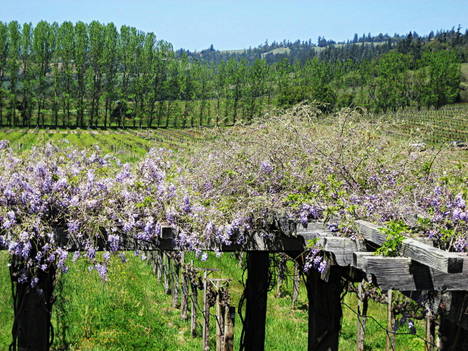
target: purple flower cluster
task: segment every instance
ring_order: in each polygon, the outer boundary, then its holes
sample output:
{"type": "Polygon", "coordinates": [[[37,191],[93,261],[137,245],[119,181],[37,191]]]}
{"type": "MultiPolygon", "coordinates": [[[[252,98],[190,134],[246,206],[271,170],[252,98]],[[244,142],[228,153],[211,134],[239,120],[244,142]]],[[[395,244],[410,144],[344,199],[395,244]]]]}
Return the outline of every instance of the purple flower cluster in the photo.
{"type": "Polygon", "coordinates": [[[319,249],[315,248],[313,248],[308,251],[305,257],[305,261],[303,269],[306,273],[313,269],[314,269],[321,273],[324,273],[328,267],[328,263],[324,256],[321,253],[319,249]]]}

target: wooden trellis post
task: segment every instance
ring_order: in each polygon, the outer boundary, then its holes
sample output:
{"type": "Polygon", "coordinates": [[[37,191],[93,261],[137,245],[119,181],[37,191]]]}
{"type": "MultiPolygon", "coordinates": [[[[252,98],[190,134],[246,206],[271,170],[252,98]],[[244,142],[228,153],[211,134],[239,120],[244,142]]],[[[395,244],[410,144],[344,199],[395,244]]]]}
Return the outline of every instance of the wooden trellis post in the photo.
{"type": "Polygon", "coordinates": [[[387,295],[387,323],[386,344],[386,351],[393,351],[395,346],[394,322],[394,318],[392,306],[393,296],[393,292],[392,290],[388,290],[387,295]]]}
{"type": "Polygon", "coordinates": [[[287,266],[286,263],[287,262],[285,257],[283,256],[285,255],[280,255],[280,258],[278,264],[278,268],[276,292],[276,297],[282,297],[282,292],[284,281],[286,277],[287,266]]]}
{"type": "Polygon", "coordinates": [[[156,275],[158,280],[161,280],[162,274],[162,254],[160,251],[156,251],[155,254],[155,259],[156,275]]]}
{"type": "MultiPolygon", "coordinates": [[[[197,335],[197,327],[196,329],[197,323],[196,306],[198,298],[198,287],[196,283],[192,281],[191,284],[191,333],[192,337],[196,337],[197,335]]],[[[191,263],[191,267],[193,270],[193,260],[191,263]]]]}
{"type": "Polygon", "coordinates": [[[235,313],[235,307],[231,306],[226,306],[225,310],[225,314],[224,321],[225,322],[224,329],[224,350],[222,351],[234,351],[234,335],[235,313]]]}
{"type": "Polygon", "coordinates": [[[246,312],[244,330],[244,339],[245,351],[264,351],[265,331],[266,313],[267,301],[269,266],[269,256],[268,252],[260,251],[258,252],[249,252],[247,255],[247,264],[248,276],[246,286],[246,312]]]}
{"type": "Polygon", "coordinates": [[[171,273],[172,279],[171,291],[172,293],[172,305],[175,309],[180,307],[179,296],[179,285],[180,267],[180,263],[177,259],[173,259],[174,264],[173,262],[172,275],[171,273]]]}
{"type": "Polygon", "coordinates": [[[426,340],[425,347],[425,351],[434,351],[435,347],[434,348],[435,342],[435,321],[434,314],[430,311],[429,310],[426,314],[425,318],[426,340]]]}
{"type": "Polygon", "coordinates": [[[298,263],[296,262],[294,266],[293,288],[292,295],[292,308],[294,309],[296,306],[297,301],[299,294],[300,273],[300,269],[298,263]]]}
{"type": "Polygon", "coordinates": [[[204,321],[202,333],[204,351],[209,351],[209,326],[210,312],[210,308],[208,298],[208,291],[209,285],[208,287],[207,271],[204,272],[203,281],[203,317],[204,321]]]}
{"type": "Polygon", "coordinates": [[[466,336],[468,333],[468,321],[466,320],[468,312],[468,292],[459,291],[450,293],[450,313],[442,313],[440,316],[439,335],[440,341],[440,351],[464,351],[468,350],[468,339],[466,336]]]}
{"type": "Polygon", "coordinates": [[[15,290],[14,313],[15,318],[13,326],[13,339],[14,351],[17,346],[19,350],[49,351],[49,340],[51,329],[51,313],[52,309],[55,271],[55,267],[50,265],[47,272],[39,271],[38,276],[39,280],[37,289],[31,289],[29,283],[13,283],[15,290]],[[41,294],[38,289],[42,290],[41,294]]]}
{"type": "Polygon", "coordinates": [[[222,306],[219,291],[219,287],[217,286],[218,292],[217,290],[216,303],[216,351],[223,351],[223,346],[224,326],[224,306],[222,306]]]}
{"type": "Polygon", "coordinates": [[[365,351],[365,330],[367,318],[368,302],[368,298],[365,294],[363,287],[363,281],[358,286],[358,308],[357,329],[357,351],[365,351]]]}
{"type": "Polygon", "coordinates": [[[165,294],[171,294],[170,285],[170,280],[169,282],[170,276],[170,259],[167,255],[163,253],[162,259],[163,279],[164,290],[165,294]]]}
{"type": "Polygon", "coordinates": [[[342,313],[340,296],[343,289],[343,284],[341,280],[341,273],[340,268],[336,266],[331,266],[327,283],[321,279],[321,274],[314,270],[307,273],[307,288],[309,304],[309,321],[308,326],[309,330],[308,347],[308,351],[338,351],[339,334],[341,327],[341,321],[342,313]]]}
{"type": "Polygon", "coordinates": [[[188,319],[188,301],[189,287],[189,283],[185,267],[184,265],[182,268],[182,286],[181,309],[181,317],[184,321],[188,319]]]}

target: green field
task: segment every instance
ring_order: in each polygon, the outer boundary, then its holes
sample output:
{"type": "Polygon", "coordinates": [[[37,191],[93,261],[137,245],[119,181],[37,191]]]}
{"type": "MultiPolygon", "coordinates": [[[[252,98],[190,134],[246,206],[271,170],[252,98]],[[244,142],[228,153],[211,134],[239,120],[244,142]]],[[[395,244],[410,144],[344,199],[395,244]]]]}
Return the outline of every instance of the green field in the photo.
{"type": "Polygon", "coordinates": [[[408,109],[382,115],[380,117],[387,123],[386,132],[398,136],[409,139],[414,142],[424,142],[434,144],[439,144],[450,143],[456,141],[468,142],[468,103],[462,103],[460,104],[450,105],[446,106],[439,110],[422,110],[420,111],[408,109]]]}
{"type": "MultiPolygon", "coordinates": [[[[95,271],[89,273],[85,263],[80,261],[71,265],[71,270],[60,278],[59,298],[54,307],[53,323],[55,328],[54,350],[78,350],[82,351],[165,350],[201,350],[202,341],[200,337],[194,338],[190,337],[190,322],[183,321],[180,317],[180,311],[171,306],[172,298],[164,293],[162,285],[153,274],[150,264],[128,253],[128,263],[114,262],[110,269],[108,282],[103,282],[95,271]]],[[[301,286],[297,308],[291,309],[292,282],[290,278],[284,289],[284,297],[276,298],[273,291],[269,293],[266,332],[266,350],[282,351],[287,350],[305,350],[307,346],[307,298],[305,287],[301,286]]],[[[242,290],[242,269],[232,255],[226,254],[219,258],[211,257],[205,262],[196,261],[196,266],[221,269],[212,276],[232,279],[230,290],[233,305],[237,306],[242,290]]],[[[11,297],[6,256],[3,252],[0,256],[0,294],[4,302],[0,306],[0,350],[6,350],[10,341],[10,333],[12,320],[11,297]]],[[[366,343],[369,350],[382,350],[385,346],[385,332],[381,327],[385,326],[386,306],[370,303],[369,313],[374,319],[368,319],[366,343]]],[[[350,351],[355,349],[356,315],[356,297],[350,294],[345,298],[343,308],[344,316],[340,341],[340,350],[350,351]]],[[[411,335],[400,335],[396,337],[397,349],[403,350],[423,350],[424,346],[422,339],[411,335]]],[[[235,328],[235,341],[237,350],[241,331],[241,322],[237,314],[235,328]]],[[[422,337],[424,332],[418,323],[418,335],[422,337]]],[[[399,332],[408,332],[403,327],[399,332]]],[[[201,335],[201,325],[197,329],[201,335]]],[[[215,334],[214,327],[210,335],[215,334]]],[[[201,323],[200,316],[197,323],[201,323]]]]}

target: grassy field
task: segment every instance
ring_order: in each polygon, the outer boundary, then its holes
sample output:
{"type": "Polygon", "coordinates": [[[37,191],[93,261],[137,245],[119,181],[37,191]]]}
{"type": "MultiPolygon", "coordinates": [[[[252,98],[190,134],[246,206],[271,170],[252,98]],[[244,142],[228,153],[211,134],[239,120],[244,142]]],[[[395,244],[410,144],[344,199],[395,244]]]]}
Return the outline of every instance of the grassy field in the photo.
{"type": "MultiPolygon", "coordinates": [[[[446,106],[439,110],[423,110],[419,111],[410,109],[398,111],[393,113],[388,113],[378,116],[387,122],[386,132],[393,135],[407,139],[414,142],[424,142],[432,144],[439,144],[448,143],[456,141],[468,142],[468,103],[459,103],[461,104],[450,105],[446,106]]],[[[371,118],[374,118],[371,114],[371,118]]]]}
{"type": "MultiPolygon", "coordinates": [[[[126,265],[116,261],[110,268],[109,281],[104,282],[81,261],[71,265],[70,272],[61,277],[53,318],[56,333],[53,350],[103,351],[108,350],[201,350],[202,338],[191,338],[189,323],[181,320],[179,311],[171,307],[171,297],[164,294],[162,284],[156,280],[148,263],[130,254],[126,265]]],[[[115,153],[123,162],[132,162],[142,158],[151,147],[164,147],[189,153],[192,145],[212,137],[209,129],[113,130],[102,131],[90,130],[52,130],[2,129],[0,133],[0,140],[7,139],[15,150],[25,153],[33,147],[50,141],[84,147],[100,147],[105,153],[115,153]]],[[[307,346],[307,299],[305,287],[301,285],[298,307],[292,311],[291,304],[292,283],[289,278],[284,297],[276,298],[273,292],[269,294],[266,350],[305,350],[307,346]]],[[[468,133],[468,104],[451,106],[439,111],[413,111],[401,112],[388,125],[388,131],[407,141],[423,140],[433,142],[445,142],[451,138],[451,133],[446,139],[444,129],[452,122],[458,138],[468,133]],[[437,130],[439,137],[427,137],[432,135],[427,130],[437,130]]],[[[6,253],[0,253],[0,350],[6,350],[10,341],[12,320],[11,295],[6,253]]],[[[230,290],[233,304],[237,306],[242,290],[242,270],[237,261],[228,253],[219,258],[213,256],[206,262],[196,261],[196,265],[221,269],[213,276],[232,279],[230,290]]],[[[386,306],[371,303],[369,313],[374,319],[368,321],[366,342],[368,350],[383,350],[385,346],[385,334],[386,306]]],[[[357,299],[349,293],[343,303],[344,316],[340,341],[340,350],[350,351],[355,349],[357,299]]],[[[397,350],[424,350],[422,338],[410,335],[398,335],[397,339],[397,350]]],[[[235,341],[238,348],[242,325],[237,315],[235,333],[235,341]]],[[[425,335],[419,321],[416,329],[419,336],[425,335]]]]}
{"type": "Polygon", "coordinates": [[[202,130],[192,129],[128,130],[108,130],[102,131],[73,129],[75,130],[50,129],[14,129],[0,129],[0,140],[8,140],[11,146],[15,151],[22,152],[26,152],[35,146],[50,142],[60,145],[69,145],[77,147],[91,148],[97,146],[105,153],[113,153],[124,162],[132,162],[137,160],[144,156],[151,147],[162,147],[178,151],[187,151],[193,143],[205,140],[206,136],[202,132],[202,130]]]}
{"type": "MultiPolygon", "coordinates": [[[[158,350],[201,350],[202,338],[190,338],[190,324],[180,319],[180,311],[171,307],[172,298],[164,293],[162,285],[154,276],[149,264],[129,253],[129,261],[125,264],[115,261],[109,273],[109,281],[103,282],[94,271],[89,273],[85,262],[79,261],[71,266],[70,272],[60,278],[59,298],[54,308],[53,322],[56,332],[53,350],[61,350],[65,349],[85,351],[158,350]]],[[[276,298],[273,291],[269,293],[266,333],[266,350],[282,351],[287,350],[305,350],[307,346],[307,298],[305,288],[301,286],[297,309],[291,309],[291,298],[292,284],[290,278],[285,288],[284,297],[276,298]]],[[[232,255],[226,254],[219,258],[211,257],[205,262],[196,261],[196,266],[221,269],[213,277],[228,277],[232,279],[230,291],[234,305],[238,303],[242,290],[242,269],[232,255]]],[[[0,256],[0,295],[4,302],[0,306],[0,350],[6,350],[9,343],[12,315],[6,256],[3,252],[0,256]]],[[[345,298],[344,313],[340,343],[340,350],[350,351],[355,349],[356,314],[356,297],[350,294],[345,298]]],[[[371,303],[369,313],[377,320],[369,319],[367,327],[367,340],[368,350],[382,350],[385,346],[385,333],[378,323],[385,325],[385,306],[371,303]]],[[[398,350],[423,350],[424,346],[420,338],[410,335],[401,335],[396,338],[398,350]]],[[[236,316],[235,341],[237,350],[241,331],[240,316],[236,316]]],[[[417,324],[419,336],[424,335],[421,326],[417,324]]],[[[198,330],[201,335],[201,325],[198,330]]]]}

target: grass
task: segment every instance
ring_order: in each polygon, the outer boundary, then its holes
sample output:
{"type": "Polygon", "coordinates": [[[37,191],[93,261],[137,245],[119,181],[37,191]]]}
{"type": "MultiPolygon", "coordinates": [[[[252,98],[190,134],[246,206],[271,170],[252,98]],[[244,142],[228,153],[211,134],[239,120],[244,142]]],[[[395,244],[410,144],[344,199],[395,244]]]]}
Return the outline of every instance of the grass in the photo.
{"type": "MultiPolygon", "coordinates": [[[[128,262],[124,264],[116,258],[109,270],[109,279],[106,283],[100,279],[95,271],[89,272],[86,263],[80,260],[70,266],[70,271],[60,279],[59,298],[54,307],[53,322],[56,332],[53,350],[62,350],[67,346],[70,350],[83,351],[152,350],[200,350],[202,343],[201,337],[191,339],[189,322],[181,320],[179,310],[171,307],[172,298],[164,293],[162,285],[155,277],[149,264],[128,253],[128,262]]],[[[291,350],[305,350],[307,346],[307,298],[305,287],[301,284],[299,299],[296,309],[291,309],[291,279],[284,288],[284,297],[276,298],[273,291],[269,293],[266,330],[266,350],[278,351],[291,350]]],[[[232,278],[230,289],[233,304],[237,306],[242,290],[242,270],[237,261],[231,254],[225,254],[219,258],[213,255],[205,262],[195,261],[196,266],[220,269],[212,277],[232,278]]],[[[3,302],[0,306],[0,350],[6,350],[10,341],[10,332],[12,316],[7,257],[6,253],[0,253],[0,294],[3,298],[3,302]]],[[[368,319],[366,343],[368,350],[382,350],[385,346],[385,333],[377,323],[385,325],[386,306],[370,303],[369,314],[379,321],[368,319]]],[[[354,295],[348,294],[345,299],[344,315],[340,340],[340,350],[350,351],[355,349],[355,333],[357,322],[355,313],[357,300],[354,295]]],[[[423,350],[424,346],[421,339],[411,335],[396,336],[398,350],[423,350]]],[[[237,314],[235,326],[235,345],[238,350],[241,331],[241,322],[237,314]]],[[[417,323],[418,335],[424,335],[421,325],[417,323]]],[[[197,329],[201,335],[201,326],[197,329]]],[[[215,334],[214,327],[210,335],[215,334]]]]}
{"type": "Polygon", "coordinates": [[[468,142],[468,103],[460,103],[462,104],[449,105],[444,107],[439,110],[422,110],[420,111],[408,109],[393,113],[389,113],[379,116],[387,122],[387,127],[384,132],[415,142],[421,141],[431,144],[441,144],[454,141],[459,141],[468,142]]]}

